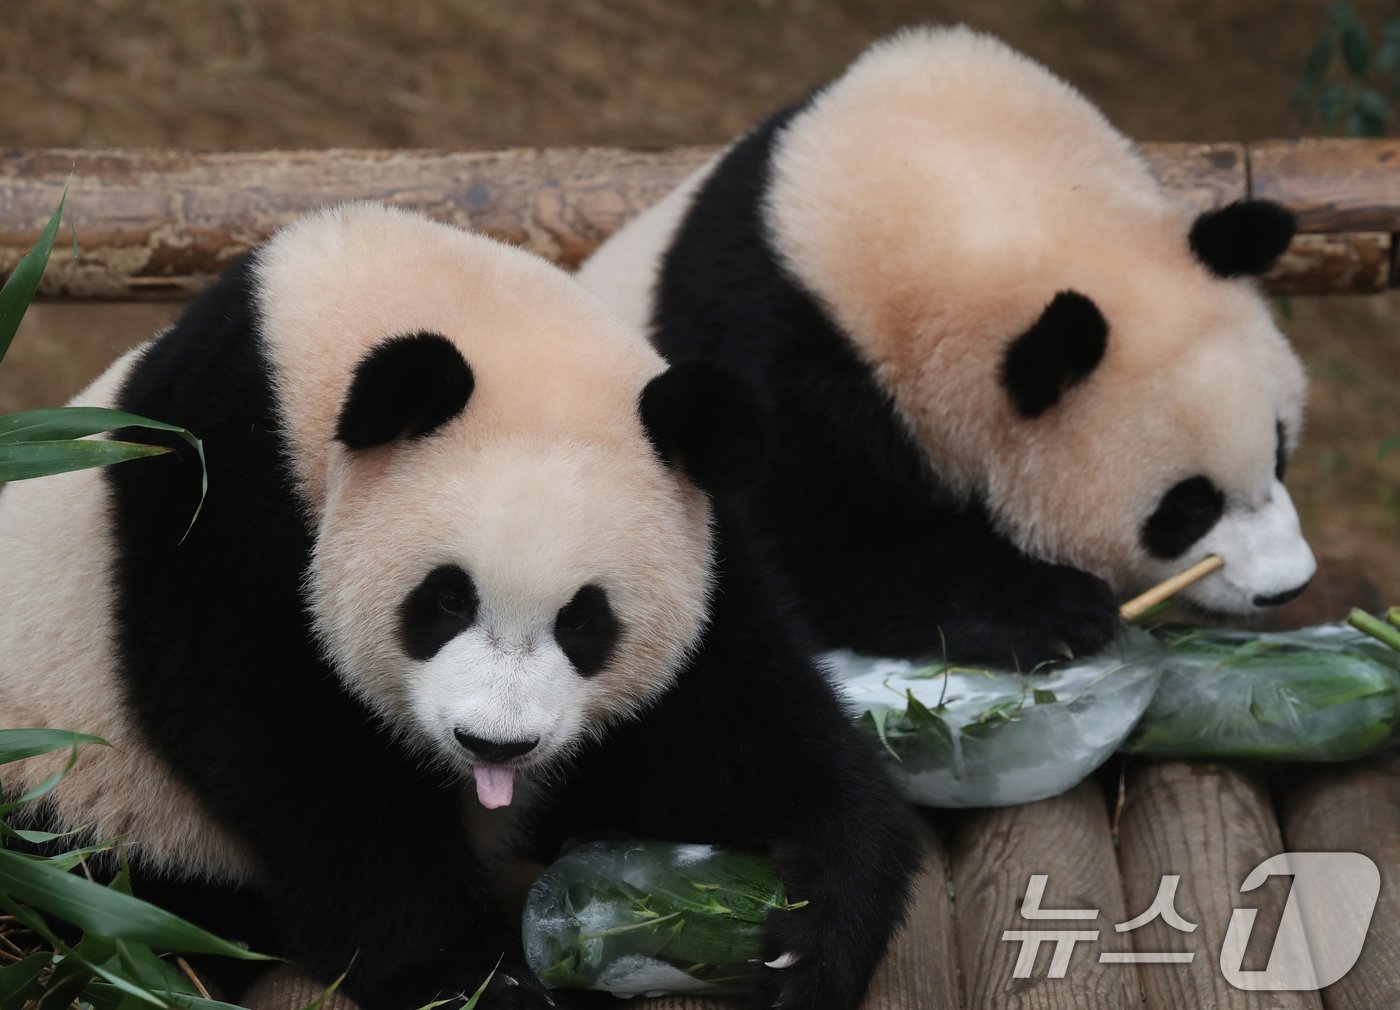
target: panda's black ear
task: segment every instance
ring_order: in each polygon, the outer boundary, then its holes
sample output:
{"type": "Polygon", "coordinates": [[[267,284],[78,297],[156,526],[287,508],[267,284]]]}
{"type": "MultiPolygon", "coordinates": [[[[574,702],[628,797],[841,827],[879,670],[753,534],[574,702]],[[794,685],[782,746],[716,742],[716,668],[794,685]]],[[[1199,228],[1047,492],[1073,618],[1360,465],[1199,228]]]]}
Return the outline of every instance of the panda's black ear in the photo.
{"type": "Polygon", "coordinates": [[[474,390],[474,374],[455,344],[439,334],[424,332],[394,337],[374,348],[357,366],[337,422],[335,438],[352,450],[368,449],[401,438],[414,438],[430,434],[462,412],[474,390]]]}
{"type": "Polygon", "coordinates": [[[1011,343],[1002,362],[1001,379],[1019,413],[1026,418],[1036,418],[1058,403],[1064,392],[1087,377],[1099,364],[1105,352],[1108,338],[1108,324],[1095,303],[1085,295],[1067,289],[1057,294],[1030,328],[1011,343]]]}
{"type": "Polygon", "coordinates": [[[1278,203],[1266,200],[1241,200],[1202,214],[1194,222],[1189,235],[1190,246],[1196,258],[1213,273],[1223,278],[1257,275],[1268,272],[1288,247],[1296,231],[1296,219],[1293,213],[1278,203]]]}
{"type": "Polygon", "coordinates": [[[697,485],[713,495],[744,491],[760,478],[769,453],[769,418],[749,384],[728,371],[705,362],[692,361],[677,364],[650,380],[639,397],[639,413],[645,432],[662,459],[683,469],[697,485]]]}

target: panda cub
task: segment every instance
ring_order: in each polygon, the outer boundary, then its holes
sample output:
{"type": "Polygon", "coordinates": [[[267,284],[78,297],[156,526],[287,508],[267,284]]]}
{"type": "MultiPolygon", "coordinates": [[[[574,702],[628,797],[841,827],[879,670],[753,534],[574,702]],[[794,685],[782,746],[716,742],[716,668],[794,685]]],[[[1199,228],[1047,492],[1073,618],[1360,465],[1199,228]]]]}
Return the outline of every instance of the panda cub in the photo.
{"type": "MultiPolygon", "coordinates": [[[[216,929],[229,928],[327,982],[349,968],[344,990],[366,1009],[409,1007],[475,990],[502,957],[483,1007],[546,1007],[551,1001],[523,963],[519,928],[489,898],[497,850],[473,823],[545,854],[566,838],[604,831],[770,852],[790,891],[811,904],[770,924],[755,979],[760,1006],[855,1008],[902,912],[920,851],[911,814],[786,621],[739,524],[725,517],[722,502],[761,466],[754,401],[744,386],[704,363],[673,368],[561,271],[520,250],[378,205],[331,208],[291,226],[231,269],[162,334],[118,362],[78,400],[176,422],[203,437],[209,464],[209,497],[186,535],[200,492],[200,465],[178,440],[166,456],[9,486],[0,495],[0,724],[73,728],[103,736],[38,812],[45,825],[121,837],[138,886],[216,929]]],[[[5,770],[9,795],[47,777],[53,762],[37,758],[5,770]]]]}
{"type": "Polygon", "coordinates": [[[1315,570],[1282,478],[1302,423],[1305,376],[1250,277],[1271,267],[1293,235],[1293,218],[1278,205],[1251,200],[1193,218],[1166,196],[1130,143],[1071,87],[991,37],[961,28],[910,30],[873,47],[832,84],[759,125],[603,246],[581,270],[579,278],[634,324],[646,326],[669,361],[719,363],[754,380],[777,418],[775,463],[747,497],[749,511],[826,645],[888,655],[936,654],[1022,666],[1097,649],[1116,633],[1118,602],[1210,553],[1222,555],[1225,567],[1186,593],[1205,610],[1247,615],[1295,597],[1315,570]]]}

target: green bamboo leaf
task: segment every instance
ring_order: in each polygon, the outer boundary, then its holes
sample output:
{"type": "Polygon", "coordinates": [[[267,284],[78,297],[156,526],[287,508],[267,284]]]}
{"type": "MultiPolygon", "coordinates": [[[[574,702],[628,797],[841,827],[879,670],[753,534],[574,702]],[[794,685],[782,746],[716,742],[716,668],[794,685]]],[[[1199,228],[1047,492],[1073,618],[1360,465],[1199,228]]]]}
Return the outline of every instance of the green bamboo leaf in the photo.
{"type": "Polygon", "coordinates": [[[1400,451],[1400,432],[1397,432],[1384,439],[1378,449],[1377,458],[1383,458],[1395,451],[1400,451]]]}
{"type": "Polygon", "coordinates": [[[1363,88],[1358,93],[1356,99],[1357,110],[1367,116],[1383,122],[1389,119],[1392,114],[1392,109],[1388,100],[1376,90],[1371,88],[1363,88]]]}
{"type": "Polygon", "coordinates": [[[100,737],[56,729],[26,729],[0,729],[0,764],[9,763],[60,750],[72,749],[84,744],[110,745],[100,737]]]}
{"type": "MultiPolygon", "coordinates": [[[[170,451],[164,447],[140,446],[144,451],[133,454],[116,453],[121,457],[41,472],[30,472],[20,476],[6,476],[6,446],[49,444],[108,445],[135,445],[111,440],[67,442],[118,429],[131,427],[175,433],[196,451],[201,467],[201,496],[190,525],[197,519],[208,491],[208,470],[202,441],[185,428],[122,411],[97,407],[60,407],[31,410],[0,416],[0,482],[71,471],[170,451]]],[[[81,453],[104,453],[112,450],[85,450],[81,453]]]]}
{"type": "Polygon", "coordinates": [[[1352,99],[1346,87],[1339,83],[1333,82],[1321,90],[1316,104],[1325,124],[1330,127],[1334,127],[1340,123],[1352,104],[1352,99]]]}
{"type": "Polygon", "coordinates": [[[0,482],[23,480],[97,467],[170,452],[169,448],[117,441],[84,439],[0,444],[0,482]]]}
{"type": "Polygon", "coordinates": [[[4,886],[0,883],[0,907],[21,924],[47,942],[58,954],[60,960],[72,960],[88,968],[93,973],[106,978],[116,987],[146,1003],[166,1009],[169,1005],[153,994],[118,976],[114,977],[110,971],[89,963],[77,949],[69,946],[50,930],[42,916],[30,907],[11,899],[4,886]]]}
{"type": "Polygon", "coordinates": [[[0,290],[0,361],[4,358],[12,342],[21,320],[36,293],[53,245],[66,202],[67,188],[66,184],[59,204],[32,250],[19,261],[0,290]]]}
{"type": "Polygon", "coordinates": [[[180,434],[192,447],[197,447],[199,441],[186,430],[178,426],[117,410],[97,407],[60,407],[23,411],[0,416],[0,443],[22,443],[77,439],[126,427],[138,427],[180,434]]]}
{"type": "Polygon", "coordinates": [[[118,940],[127,940],[169,950],[218,954],[241,959],[266,960],[266,956],[248,951],[141,900],[97,884],[82,877],[64,872],[43,861],[0,848],[0,894],[40,907],[85,931],[118,940]]]}
{"type": "Polygon", "coordinates": [[[28,956],[0,970],[0,1010],[18,1010],[28,1002],[36,1001],[42,993],[42,982],[40,977],[43,971],[53,960],[53,952],[43,951],[28,956]]]}
{"type": "Polygon", "coordinates": [[[1328,36],[1323,38],[1315,45],[1308,58],[1297,84],[1295,99],[1299,101],[1322,81],[1330,67],[1334,47],[1332,38],[1328,36]]]}
{"type": "Polygon", "coordinates": [[[1342,50],[1348,70],[1357,81],[1364,81],[1369,71],[1370,55],[1370,41],[1367,31],[1360,23],[1353,21],[1344,28],[1342,34],[1342,50]]]}

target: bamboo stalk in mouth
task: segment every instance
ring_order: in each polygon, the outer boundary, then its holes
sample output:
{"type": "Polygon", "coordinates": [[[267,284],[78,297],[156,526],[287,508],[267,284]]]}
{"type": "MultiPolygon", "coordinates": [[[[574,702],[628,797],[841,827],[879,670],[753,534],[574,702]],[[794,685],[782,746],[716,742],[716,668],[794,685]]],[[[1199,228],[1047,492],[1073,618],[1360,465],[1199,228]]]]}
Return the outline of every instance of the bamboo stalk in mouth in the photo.
{"type": "Polygon", "coordinates": [[[1126,622],[1131,622],[1156,606],[1192,584],[1221,568],[1224,562],[1218,555],[1211,555],[1123,604],[1120,609],[1120,616],[1126,622]]]}

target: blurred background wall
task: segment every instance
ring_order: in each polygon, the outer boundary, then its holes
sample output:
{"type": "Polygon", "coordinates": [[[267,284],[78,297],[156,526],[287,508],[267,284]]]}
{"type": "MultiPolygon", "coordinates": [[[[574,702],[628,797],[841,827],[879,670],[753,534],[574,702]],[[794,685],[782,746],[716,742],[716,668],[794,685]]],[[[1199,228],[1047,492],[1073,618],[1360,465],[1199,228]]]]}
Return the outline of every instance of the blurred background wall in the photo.
{"type": "MultiPolygon", "coordinates": [[[[574,145],[660,146],[720,142],[835,74],[872,40],[907,24],[959,21],[996,33],[1077,85],[1127,133],[1143,140],[1243,140],[1347,129],[1301,118],[1291,99],[1310,54],[1328,29],[1327,3],[1295,0],[923,0],[612,0],[471,0],[386,3],[375,0],[50,0],[9,6],[0,33],[0,145],[7,147],[157,147],[251,149],[269,147],[431,147],[452,149],[574,145]]],[[[1294,299],[1278,307],[1313,380],[1309,426],[1289,481],[1318,551],[1362,565],[1389,599],[1400,603],[1400,452],[1378,459],[1380,442],[1400,430],[1400,298],[1294,299]]],[[[174,315],[178,305],[37,305],[0,372],[0,411],[63,402],[117,355],[174,315]]],[[[1356,19],[1374,29],[1378,64],[1380,27],[1400,16],[1393,2],[1352,4],[1356,19]]],[[[1347,83],[1343,68],[1332,66],[1328,78],[1347,83]]]]}

